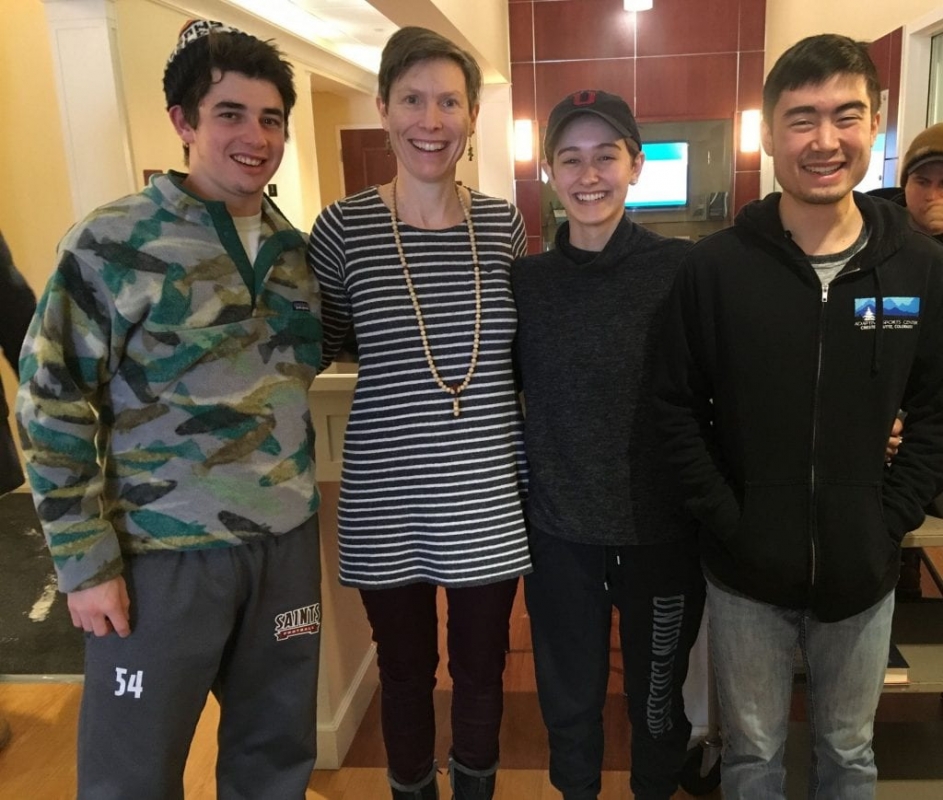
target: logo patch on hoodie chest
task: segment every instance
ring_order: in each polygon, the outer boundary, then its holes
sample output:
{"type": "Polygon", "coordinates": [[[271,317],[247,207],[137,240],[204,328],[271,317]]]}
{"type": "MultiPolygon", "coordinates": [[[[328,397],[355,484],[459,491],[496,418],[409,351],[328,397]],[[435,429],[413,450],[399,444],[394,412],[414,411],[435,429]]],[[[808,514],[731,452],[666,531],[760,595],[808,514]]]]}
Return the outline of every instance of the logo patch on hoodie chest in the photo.
{"type": "MultiPolygon", "coordinates": [[[[887,330],[909,330],[914,328],[919,324],[920,308],[920,298],[908,296],[883,297],[883,322],[882,329],[887,330]]],[[[877,317],[877,305],[874,297],[854,298],[854,310],[855,326],[860,330],[875,330],[877,317]]]]}

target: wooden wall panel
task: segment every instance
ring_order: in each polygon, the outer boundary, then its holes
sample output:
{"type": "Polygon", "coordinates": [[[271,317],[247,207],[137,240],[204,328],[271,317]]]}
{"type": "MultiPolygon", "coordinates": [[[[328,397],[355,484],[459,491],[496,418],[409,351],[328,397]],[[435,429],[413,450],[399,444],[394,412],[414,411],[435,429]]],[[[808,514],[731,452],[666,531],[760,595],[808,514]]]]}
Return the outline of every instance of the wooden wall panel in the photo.
{"type": "MultiPolygon", "coordinates": [[[[880,111],[885,117],[886,130],[885,151],[885,176],[889,175],[889,162],[896,164],[896,160],[906,149],[907,143],[898,142],[898,133],[901,69],[902,28],[898,28],[885,36],[872,42],[868,49],[877,69],[882,89],[888,89],[888,102],[880,111]]],[[[898,182],[895,176],[894,183],[898,182]]]]}
{"type": "Polygon", "coordinates": [[[618,94],[630,101],[634,92],[635,72],[634,61],[630,59],[610,60],[598,61],[577,61],[537,63],[535,69],[537,119],[546,122],[553,107],[566,95],[585,89],[601,89],[618,94]]]}
{"type": "Polygon", "coordinates": [[[745,204],[754,200],[759,199],[760,193],[760,175],[759,171],[752,171],[750,172],[739,172],[735,173],[733,208],[733,214],[731,218],[736,215],[745,204]]]}
{"type": "Polygon", "coordinates": [[[691,56],[685,58],[663,57],[637,59],[636,114],[640,120],[717,119],[733,117],[737,107],[737,53],[691,56]]]}
{"type": "Polygon", "coordinates": [[[533,35],[534,31],[533,20],[533,3],[518,2],[509,4],[509,22],[510,56],[511,62],[526,61],[530,62],[534,60],[533,35]]]}
{"type": "Polygon", "coordinates": [[[889,75],[890,63],[890,36],[885,36],[872,42],[869,46],[869,51],[871,58],[875,65],[882,87],[886,87],[889,75]]]}
{"type": "Polygon", "coordinates": [[[762,94],[764,74],[764,54],[760,52],[746,52],[740,54],[739,60],[738,79],[737,105],[740,110],[749,109],[762,109],[762,94]]]}
{"type": "Polygon", "coordinates": [[[716,0],[694,3],[689,0],[656,0],[652,11],[638,13],[638,41],[637,48],[639,56],[654,56],[736,52],[738,48],[740,0],[716,0]]]}
{"type": "Polygon", "coordinates": [[[634,43],[633,14],[625,12],[622,0],[559,0],[559,2],[543,2],[534,4],[534,48],[536,61],[620,58],[632,56],[635,52],[634,43]]]}
{"type": "Polygon", "coordinates": [[[739,27],[740,32],[739,51],[765,51],[765,30],[766,0],[740,0],[739,27]]]}
{"type": "Polygon", "coordinates": [[[513,115],[515,119],[538,119],[537,112],[535,89],[535,65],[531,63],[512,63],[511,68],[512,90],[512,101],[513,115]]]}
{"type": "Polygon", "coordinates": [[[522,214],[527,232],[529,236],[541,236],[542,222],[540,204],[541,185],[537,179],[532,181],[515,181],[515,192],[516,204],[522,214]]]}

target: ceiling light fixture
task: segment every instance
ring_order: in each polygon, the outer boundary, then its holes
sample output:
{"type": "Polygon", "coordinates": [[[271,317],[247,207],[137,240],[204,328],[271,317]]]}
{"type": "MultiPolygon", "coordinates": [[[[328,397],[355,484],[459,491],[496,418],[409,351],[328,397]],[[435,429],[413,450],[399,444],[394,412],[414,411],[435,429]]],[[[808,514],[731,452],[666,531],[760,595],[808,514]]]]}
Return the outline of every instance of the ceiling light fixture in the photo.
{"type": "Polygon", "coordinates": [[[624,0],[624,10],[634,12],[649,10],[653,8],[653,0],[624,0]]]}

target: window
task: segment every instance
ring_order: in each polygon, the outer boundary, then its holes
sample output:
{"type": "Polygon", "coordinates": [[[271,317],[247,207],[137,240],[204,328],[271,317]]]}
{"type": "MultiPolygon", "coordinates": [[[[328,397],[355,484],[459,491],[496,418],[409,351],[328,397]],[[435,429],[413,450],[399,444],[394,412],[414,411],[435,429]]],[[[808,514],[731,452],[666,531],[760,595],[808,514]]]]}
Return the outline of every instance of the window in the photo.
{"type": "Polygon", "coordinates": [[[929,88],[927,119],[927,126],[943,121],[943,33],[933,35],[931,42],[929,88]]]}

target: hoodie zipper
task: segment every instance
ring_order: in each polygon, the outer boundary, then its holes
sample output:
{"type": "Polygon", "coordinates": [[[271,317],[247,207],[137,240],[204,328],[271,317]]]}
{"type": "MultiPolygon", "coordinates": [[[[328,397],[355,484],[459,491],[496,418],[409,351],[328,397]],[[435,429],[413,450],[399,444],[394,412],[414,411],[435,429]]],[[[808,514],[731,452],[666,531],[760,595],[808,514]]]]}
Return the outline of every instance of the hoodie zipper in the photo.
{"type": "MultiPolygon", "coordinates": [[[[814,391],[811,449],[810,480],[810,546],[811,550],[810,567],[810,605],[817,577],[817,550],[816,543],[817,525],[816,502],[816,466],[820,397],[820,389],[823,365],[824,337],[827,305],[831,283],[822,285],[818,332],[816,373],[814,391]]],[[[855,266],[835,277],[832,282],[845,278],[860,271],[860,267],[855,266]]]]}
{"type": "Polygon", "coordinates": [[[817,572],[817,555],[816,540],[817,526],[816,503],[816,460],[819,412],[820,390],[823,360],[825,320],[830,284],[822,284],[818,331],[817,359],[813,410],[810,473],[810,547],[811,551],[810,564],[810,604],[815,585],[817,572]]]}

